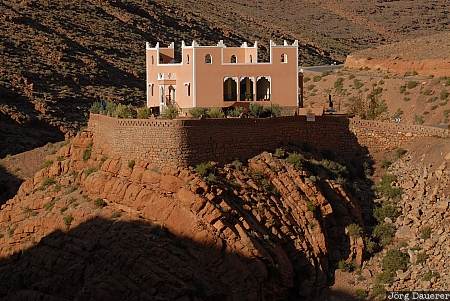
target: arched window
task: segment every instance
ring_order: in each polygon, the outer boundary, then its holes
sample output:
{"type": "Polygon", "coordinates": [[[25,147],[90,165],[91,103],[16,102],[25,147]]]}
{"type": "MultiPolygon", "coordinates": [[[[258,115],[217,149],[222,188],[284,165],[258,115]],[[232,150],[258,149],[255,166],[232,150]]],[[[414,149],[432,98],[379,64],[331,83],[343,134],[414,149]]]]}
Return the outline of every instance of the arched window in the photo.
{"type": "Polygon", "coordinates": [[[154,62],[154,56],[151,56],[151,63],[153,66],[154,62]]]}
{"type": "Polygon", "coordinates": [[[187,91],[187,96],[190,96],[191,94],[191,88],[190,83],[186,83],[188,84],[184,84],[186,85],[186,90],[187,88],[186,93],[187,91]]]}
{"type": "Polygon", "coordinates": [[[186,58],[187,65],[188,64],[190,63],[190,58],[189,53],[186,58]]]}
{"type": "Polygon", "coordinates": [[[284,52],[281,56],[281,63],[287,63],[288,61],[287,53],[286,55],[284,52]]]}
{"type": "Polygon", "coordinates": [[[249,58],[250,58],[250,63],[253,63],[253,58],[251,54],[249,58]]]}
{"type": "Polygon", "coordinates": [[[211,54],[207,54],[205,57],[205,63],[208,64],[212,64],[212,58],[211,54]]]}
{"type": "Polygon", "coordinates": [[[237,57],[234,55],[232,55],[230,61],[232,63],[237,63],[237,57]]]}

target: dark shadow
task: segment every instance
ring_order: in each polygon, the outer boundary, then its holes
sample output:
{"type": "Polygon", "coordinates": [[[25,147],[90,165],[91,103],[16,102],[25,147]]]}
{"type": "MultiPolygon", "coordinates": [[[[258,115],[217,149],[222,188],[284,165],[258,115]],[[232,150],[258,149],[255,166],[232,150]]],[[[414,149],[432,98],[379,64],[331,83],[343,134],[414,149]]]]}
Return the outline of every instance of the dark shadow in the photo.
{"type": "Polygon", "coordinates": [[[8,172],[4,167],[0,165],[0,206],[2,205],[16,194],[23,180],[18,178],[14,175],[8,172]]]}
{"type": "Polygon", "coordinates": [[[269,272],[268,277],[261,277],[260,269],[263,261],[226,252],[182,237],[178,237],[160,226],[138,221],[128,222],[94,218],[66,232],[58,230],[48,235],[35,245],[0,261],[0,299],[5,300],[121,300],[184,300],[188,301],[211,300],[290,300],[283,294],[282,285],[276,282],[277,275],[269,272]]]}

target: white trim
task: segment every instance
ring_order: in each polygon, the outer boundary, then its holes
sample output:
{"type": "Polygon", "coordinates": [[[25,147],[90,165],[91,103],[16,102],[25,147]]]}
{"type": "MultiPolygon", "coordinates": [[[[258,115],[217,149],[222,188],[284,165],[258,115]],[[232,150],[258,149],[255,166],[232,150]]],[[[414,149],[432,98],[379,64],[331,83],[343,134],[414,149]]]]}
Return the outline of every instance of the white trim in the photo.
{"type": "MultiPolygon", "coordinates": [[[[147,107],[151,107],[149,105],[150,102],[149,97],[148,85],[149,87],[149,74],[148,61],[148,57],[146,52],[146,58],[145,62],[146,66],[146,103],[147,107]]],[[[146,42],[146,50],[148,50],[149,44],[150,43],[146,42]]]]}
{"type": "Polygon", "coordinates": [[[297,101],[296,99],[297,107],[298,108],[300,104],[299,93],[299,72],[298,67],[299,69],[298,62],[298,55],[299,57],[298,50],[298,40],[297,40],[293,43],[297,45],[296,58],[296,83],[297,91],[296,95],[297,101]]]}

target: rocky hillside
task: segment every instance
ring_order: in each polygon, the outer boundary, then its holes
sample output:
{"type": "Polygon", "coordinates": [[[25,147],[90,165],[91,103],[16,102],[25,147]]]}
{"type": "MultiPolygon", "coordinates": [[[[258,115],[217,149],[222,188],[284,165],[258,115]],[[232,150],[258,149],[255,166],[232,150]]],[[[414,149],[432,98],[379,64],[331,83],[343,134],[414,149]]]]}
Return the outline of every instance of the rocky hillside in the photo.
{"type": "Polygon", "coordinates": [[[364,241],[347,233],[347,228],[362,227],[366,199],[356,199],[357,194],[347,183],[355,183],[366,197],[371,188],[357,169],[344,166],[306,150],[301,153],[279,150],[274,154],[264,153],[244,163],[237,161],[223,167],[208,163],[193,168],[159,169],[144,161],[130,161],[124,158],[112,158],[98,152],[89,133],[84,132],[45,161],[44,168],[23,183],[17,195],[2,206],[0,212],[0,296],[9,300],[42,298],[46,299],[121,300],[125,299],[216,300],[232,299],[241,300],[282,300],[319,297],[332,280],[333,271],[338,261],[361,263],[364,253],[364,241]]]}
{"type": "Polygon", "coordinates": [[[377,182],[377,188],[381,196],[375,201],[381,205],[374,215],[381,224],[374,229],[384,240],[383,250],[363,264],[362,268],[355,271],[349,275],[342,271],[338,273],[340,277],[358,286],[361,291],[369,292],[373,296],[384,300],[384,291],[407,291],[412,289],[419,290],[447,290],[450,286],[450,277],[448,263],[450,259],[448,250],[450,243],[450,213],[450,146],[446,140],[430,139],[408,146],[408,150],[401,150],[394,153],[385,155],[385,159],[380,162],[384,169],[381,181],[377,182]],[[387,180],[392,181],[393,188],[386,189],[384,184],[387,180]]]}
{"type": "Polygon", "coordinates": [[[406,72],[402,74],[365,68],[357,69],[344,68],[337,71],[324,73],[312,72],[305,72],[304,83],[304,106],[328,106],[328,95],[331,94],[334,101],[334,107],[340,111],[358,115],[365,119],[372,119],[393,121],[397,118],[401,123],[412,124],[439,125],[444,126],[449,124],[450,116],[450,77],[426,76],[420,75],[414,72],[406,72]]]}

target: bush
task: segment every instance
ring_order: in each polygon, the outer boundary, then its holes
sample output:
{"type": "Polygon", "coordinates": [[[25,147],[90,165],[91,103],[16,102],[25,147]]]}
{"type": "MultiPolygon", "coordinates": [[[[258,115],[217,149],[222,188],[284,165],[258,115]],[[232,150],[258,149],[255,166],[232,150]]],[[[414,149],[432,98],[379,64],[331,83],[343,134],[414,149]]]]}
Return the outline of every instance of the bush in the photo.
{"type": "Polygon", "coordinates": [[[397,208],[393,203],[389,202],[385,202],[380,206],[375,208],[373,212],[374,216],[377,220],[377,221],[381,223],[384,222],[385,218],[390,218],[393,222],[400,214],[400,213],[397,208]]]}
{"type": "Polygon", "coordinates": [[[449,96],[449,92],[445,91],[447,90],[442,90],[440,94],[440,99],[442,100],[446,100],[449,96]]]}
{"type": "Polygon", "coordinates": [[[395,249],[390,249],[392,250],[388,250],[386,254],[382,260],[382,267],[384,271],[390,272],[394,272],[398,270],[402,270],[403,271],[407,269],[409,262],[409,255],[400,251],[401,250],[395,249]]]}
{"type": "Polygon", "coordinates": [[[205,177],[209,174],[213,172],[214,172],[214,165],[210,162],[203,162],[197,165],[196,164],[195,170],[201,177],[205,177]]]}
{"type": "Polygon", "coordinates": [[[354,79],[353,84],[354,84],[354,88],[357,89],[359,89],[363,87],[364,85],[364,83],[357,79],[354,79]]]}
{"type": "Polygon", "coordinates": [[[383,174],[381,181],[377,184],[376,189],[378,193],[387,198],[393,199],[397,199],[401,197],[403,191],[401,188],[397,187],[393,187],[392,184],[396,179],[397,178],[393,175],[389,174],[385,174],[384,176],[383,174]]]}
{"type": "Polygon", "coordinates": [[[148,119],[150,117],[151,113],[151,109],[146,107],[140,107],[142,108],[137,108],[137,118],[140,119],[148,119]]]}
{"type": "Polygon", "coordinates": [[[103,107],[101,102],[97,101],[96,101],[91,105],[90,112],[94,114],[99,114],[103,111],[103,107]]]}
{"type": "Polygon", "coordinates": [[[408,81],[406,85],[407,88],[409,89],[413,89],[417,87],[418,86],[418,82],[414,81],[408,81]]]}
{"type": "Polygon", "coordinates": [[[135,160],[129,160],[128,163],[128,168],[133,169],[135,165],[135,160]]]}
{"type": "Polygon", "coordinates": [[[68,215],[63,217],[64,224],[68,227],[71,225],[74,219],[72,215],[68,215]]]}
{"type": "Polygon", "coordinates": [[[274,153],[274,157],[279,158],[285,158],[286,154],[285,150],[281,148],[277,148],[274,153]]]}
{"type": "Polygon", "coordinates": [[[207,114],[209,118],[224,118],[225,115],[224,114],[221,108],[211,108],[207,110],[207,114]]]}
{"type": "Polygon", "coordinates": [[[431,227],[427,226],[425,226],[425,227],[421,229],[420,234],[420,238],[424,239],[425,240],[430,238],[431,236],[432,231],[431,227]]]}
{"type": "Polygon", "coordinates": [[[350,237],[356,238],[361,237],[362,233],[362,228],[357,224],[354,223],[347,226],[347,230],[350,237]]]}
{"type": "Polygon", "coordinates": [[[109,101],[106,104],[105,112],[106,110],[106,115],[111,116],[115,116],[116,112],[117,104],[113,102],[109,101]]]}
{"type": "Polygon", "coordinates": [[[338,269],[348,272],[351,272],[355,270],[355,264],[352,262],[347,262],[344,260],[340,260],[338,263],[338,269]]]}
{"type": "Polygon", "coordinates": [[[339,92],[340,91],[342,91],[343,87],[344,78],[340,77],[335,81],[334,86],[335,90],[339,92]]]}
{"type": "Polygon", "coordinates": [[[386,294],[386,290],[384,286],[384,285],[378,283],[374,285],[372,291],[373,296],[378,297],[384,297],[386,294]]]}
{"type": "Polygon", "coordinates": [[[169,105],[163,111],[161,115],[163,118],[170,119],[175,119],[179,114],[178,110],[175,106],[169,105]]]}
{"type": "Polygon", "coordinates": [[[385,159],[384,158],[381,165],[383,169],[387,170],[392,164],[393,163],[389,160],[385,159]]]}
{"type": "Polygon", "coordinates": [[[395,153],[395,159],[397,160],[404,156],[408,151],[406,149],[400,148],[396,148],[395,153]]]}
{"type": "Polygon", "coordinates": [[[317,75],[313,77],[313,82],[317,82],[321,81],[322,77],[321,75],[317,75]]]}
{"type": "Polygon", "coordinates": [[[52,185],[56,183],[56,180],[52,178],[44,178],[44,179],[41,185],[40,190],[45,190],[47,187],[52,185]]]}
{"type": "Polygon", "coordinates": [[[50,167],[53,163],[53,161],[51,160],[47,160],[42,164],[42,168],[46,168],[50,167]]]}
{"type": "Polygon", "coordinates": [[[90,159],[92,152],[92,146],[93,146],[91,142],[84,151],[83,154],[83,161],[86,161],[90,159]]]}
{"type": "Polygon", "coordinates": [[[250,115],[257,118],[262,116],[264,112],[264,108],[263,106],[256,103],[250,103],[249,107],[249,111],[250,115]]]}
{"type": "Polygon", "coordinates": [[[307,208],[309,211],[314,213],[315,211],[316,213],[317,208],[315,204],[311,201],[307,201],[306,204],[307,208]]]}
{"type": "Polygon", "coordinates": [[[431,281],[433,277],[438,278],[439,278],[440,274],[436,272],[429,270],[431,271],[428,271],[422,275],[422,280],[425,281],[431,281]]]}
{"type": "Polygon", "coordinates": [[[393,237],[395,233],[395,229],[393,225],[389,223],[380,223],[374,228],[373,232],[373,236],[377,238],[382,246],[385,246],[391,243],[393,237]]]}
{"type": "Polygon", "coordinates": [[[416,264],[418,264],[425,263],[428,258],[428,255],[424,252],[422,252],[417,254],[416,264]]]}
{"type": "Polygon", "coordinates": [[[94,167],[89,167],[91,168],[87,168],[84,172],[86,175],[87,176],[88,176],[97,171],[98,169],[94,167]]]}
{"type": "Polygon", "coordinates": [[[421,125],[424,123],[424,117],[421,115],[415,115],[414,120],[414,124],[421,125]]]}
{"type": "Polygon", "coordinates": [[[244,112],[244,108],[242,107],[234,107],[233,109],[227,112],[227,115],[231,117],[240,117],[243,112],[244,112]]]}
{"type": "Polygon", "coordinates": [[[272,104],[272,105],[265,108],[264,111],[263,115],[269,117],[277,117],[281,116],[281,113],[282,111],[280,106],[276,104],[272,104]]]}
{"type": "Polygon", "coordinates": [[[377,244],[372,240],[368,237],[365,237],[364,240],[365,248],[368,254],[374,254],[377,248],[377,244]]]}
{"type": "Polygon", "coordinates": [[[392,284],[394,280],[394,272],[390,271],[384,271],[376,275],[375,280],[375,284],[377,285],[392,284]]]}
{"type": "Polygon", "coordinates": [[[97,200],[94,200],[94,205],[98,208],[102,208],[106,206],[107,206],[107,204],[103,199],[99,198],[95,199],[97,200]]]}
{"type": "Polygon", "coordinates": [[[368,294],[366,290],[359,288],[355,290],[355,294],[357,299],[360,300],[366,300],[368,296],[368,294]]]}
{"type": "Polygon", "coordinates": [[[56,198],[48,202],[43,205],[44,210],[49,211],[51,211],[53,208],[57,200],[56,198]]]}
{"type": "Polygon", "coordinates": [[[115,113],[115,117],[126,119],[133,118],[134,116],[134,112],[131,106],[131,105],[118,104],[116,107],[115,113]]]}
{"type": "Polygon", "coordinates": [[[304,157],[301,154],[297,153],[293,152],[295,153],[290,153],[287,159],[285,160],[289,163],[293,165],[296,169],[300,169],[303,165],[303,161],[304,157]]]}
{"type": "Polygon", "coordinates": [[[199,118],[203,116],[207,117],[207,110],[206,108],[196,107],[189,110],[189,114],[194,118],[199,118]]]}

